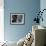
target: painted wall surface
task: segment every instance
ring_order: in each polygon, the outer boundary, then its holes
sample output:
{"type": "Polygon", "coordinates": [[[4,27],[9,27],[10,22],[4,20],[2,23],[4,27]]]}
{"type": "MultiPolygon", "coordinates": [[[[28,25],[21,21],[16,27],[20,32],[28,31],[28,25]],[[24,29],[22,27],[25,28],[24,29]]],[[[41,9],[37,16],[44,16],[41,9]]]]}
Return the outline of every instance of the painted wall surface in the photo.
{"type": "Polygon", "coordinates": [[[10,41],[17,41],[21,38],[23,38],[30,30],[31,32],[32,26],[32,24],[34,24],[33,20],[35,16],[36,17],[38,15],[34,14],[39,11],[40,7],[40,1],[38,0],[4,0],[4,32],[5,38],[4,36],[5,40],[10,41]],[[13,13],[11,12],[16,13],[25,13],[25,24],[23,25],[11,25],[10,22],[10,13],[13,13]]]}
{"type": "MultiPolygon", "coordinates": [[[[42,18],[43,16],[43,23],[41,20],[40,25],[41,25],[46,27],[46,10],[43,12],[42,18]]],[[[46,4],[46,0],[41,0],[40,3],[40,7],[41,11],[44,9],[46,9],[46,4]]]]}

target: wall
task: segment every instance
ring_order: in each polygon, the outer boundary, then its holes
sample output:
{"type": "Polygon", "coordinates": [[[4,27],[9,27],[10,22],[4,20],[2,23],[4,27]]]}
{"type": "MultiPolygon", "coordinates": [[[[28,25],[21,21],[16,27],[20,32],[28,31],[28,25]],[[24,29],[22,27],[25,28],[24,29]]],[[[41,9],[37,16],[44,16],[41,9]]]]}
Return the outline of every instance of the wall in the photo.
{"type": "Polygon", "coordinates": [[[3,9],[4,4],[3,0],[0,0],[0,42],[4,41],[4,7],[3,9]]]}
{"type": "Polygon", "coordinates": [[[4,34],[5,38],[4,36],[5,40],[10,41],[17,41],[21,38],[25,36],[30,30],[31,32],[32,26],[32,24],[34,24],[33,20],[35,16],[36,17],[38,15],[34,14],[40,10],[40,0],[4,0],[4,34]],[[11,12],[16,13],[25,13],[25,24],[23,25],[11,25],[10,22],[10,13],[13,13],[11,12]]]}
{"type": "MultiPolygon", "coordinates": [[[[46,27],[46,19],[45,21],[46,17],[46,10],[43,12],[42,18],[43,16],[43,23],[41,20],[40,25],[41,25],[46,27]]],[[[40,3],[40,7],[41,11],[44,9],[46,9],[46,4],[46,0],[41,0],[40,3]]]]}

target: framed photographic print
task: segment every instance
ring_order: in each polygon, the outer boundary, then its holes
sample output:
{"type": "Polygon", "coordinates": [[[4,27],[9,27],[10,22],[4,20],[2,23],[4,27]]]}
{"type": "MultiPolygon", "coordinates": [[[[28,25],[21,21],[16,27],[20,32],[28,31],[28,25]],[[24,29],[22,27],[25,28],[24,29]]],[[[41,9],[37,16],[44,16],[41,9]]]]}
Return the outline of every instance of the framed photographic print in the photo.
{"type": "Polygon", "coordinates": [[[25,20],[25,14],[23,13],[11,13],[10,16],[10,24],[24,24],[25,23],[24,18],[25,20]]]}

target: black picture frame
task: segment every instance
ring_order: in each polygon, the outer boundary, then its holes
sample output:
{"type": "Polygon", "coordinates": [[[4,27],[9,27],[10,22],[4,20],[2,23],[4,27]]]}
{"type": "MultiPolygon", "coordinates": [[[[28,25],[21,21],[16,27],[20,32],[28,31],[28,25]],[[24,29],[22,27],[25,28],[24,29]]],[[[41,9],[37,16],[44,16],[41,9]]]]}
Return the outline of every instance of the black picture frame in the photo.
{"type": "Polygon", "coordinates": [[[23,13],[10,13],[10,24],[13,25],[24,25],[25,23],[25,14],[23,13]]]}

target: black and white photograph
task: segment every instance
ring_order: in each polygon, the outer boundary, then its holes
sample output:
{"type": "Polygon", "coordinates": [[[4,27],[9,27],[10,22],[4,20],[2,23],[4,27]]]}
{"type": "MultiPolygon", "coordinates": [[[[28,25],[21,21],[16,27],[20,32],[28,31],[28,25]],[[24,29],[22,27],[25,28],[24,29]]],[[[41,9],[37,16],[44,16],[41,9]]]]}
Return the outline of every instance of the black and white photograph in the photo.
{"type": "Polygon", "coordinates": [[[13,24],[24,24],[24,18],[25,20],[24,15],[24,13],[11,13],[10,16],[10,23],[13,24]]]}

